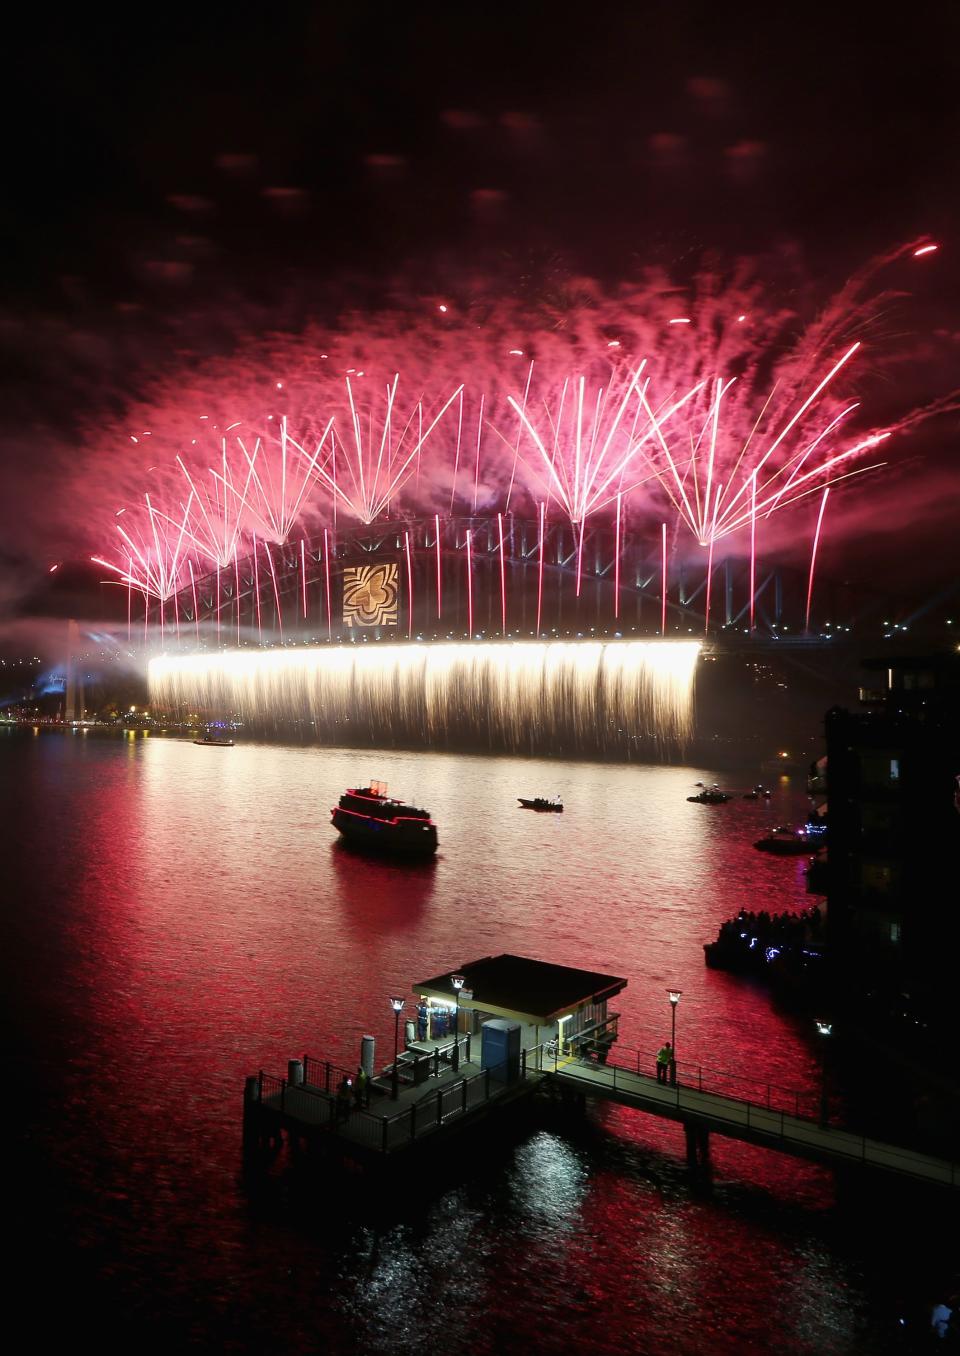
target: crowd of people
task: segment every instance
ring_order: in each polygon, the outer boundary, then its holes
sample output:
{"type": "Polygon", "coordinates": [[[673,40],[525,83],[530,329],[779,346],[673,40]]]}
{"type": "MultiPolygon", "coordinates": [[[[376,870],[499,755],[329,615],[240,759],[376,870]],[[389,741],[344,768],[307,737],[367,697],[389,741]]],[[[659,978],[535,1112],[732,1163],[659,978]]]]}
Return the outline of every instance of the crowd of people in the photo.
{"type": "Polygon", "coordinates": [[[786,912],[771,914],[765,910],[757,912],[741,909],[736,916],[721,925],[717,940],[720,944],[738,947],[758,948],[765,953],[768,947],[796,946],[818,941],[822,934],[823,919],[819,905],[813,905],[799,913],[786,912]]]}

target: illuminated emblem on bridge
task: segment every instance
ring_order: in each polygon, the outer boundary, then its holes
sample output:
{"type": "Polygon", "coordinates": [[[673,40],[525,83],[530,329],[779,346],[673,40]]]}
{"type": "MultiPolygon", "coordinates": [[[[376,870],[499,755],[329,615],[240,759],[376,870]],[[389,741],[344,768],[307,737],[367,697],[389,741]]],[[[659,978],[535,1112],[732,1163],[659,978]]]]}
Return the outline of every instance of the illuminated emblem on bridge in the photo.
{"type": "Polygon", "coordinates": [[[343,622],[348,628],[395,627],[398,621],[399,571],[396,561],[377,564],[345,567],[343,573],[343,622]]]}

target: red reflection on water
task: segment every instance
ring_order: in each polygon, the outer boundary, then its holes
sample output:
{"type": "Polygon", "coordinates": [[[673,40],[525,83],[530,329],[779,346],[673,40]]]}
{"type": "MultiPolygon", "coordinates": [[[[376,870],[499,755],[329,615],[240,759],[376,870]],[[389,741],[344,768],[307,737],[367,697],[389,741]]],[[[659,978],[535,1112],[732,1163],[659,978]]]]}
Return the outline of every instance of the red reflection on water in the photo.
{"type": "MultiPolygon", "coordinates": [[[[375,1034],[382,1062],[392,1056],[393,1016],[386,998],[427,975],[506,950],[625,975],[618,1057],[651,1056],[671,1027],[666,987],[683,989],[676,1030],[680,1062],[815,1093],[819,1075],[804,1025],[775,1011],[761,988],[704,967],[702,946],[741,905],[773,912],[806,907],[801,864],[753,851],[758,832],[804,808],[795,785],[780,783],[773,804],[692,805],[685,800],[701,770],[239,745],[224,752],[161,739],[95,742],[53,736],[0,752],[15,761],[19,806],[4,802],[29,863],[34,916],[23,913],[18,955],[39,981],[16,991],[25,1022],[32,1022],[62,1113],[43,1133],[72,1186],[68,1229],[114,1259],[118,1284],[149,1309],[200,1291],[239,1307],[256,1332],[255,1302],[281,1346],[346,1350],[362,1330],[368,1350],[384,1350],[399,1313],[424,1342],[461,1333],[476,1352],[496,1350],[496,1333],[542,1334],[545,1313],[581,1352],[676,1349],[676,1332],[696,1330],[700,1349],[723,1351],[807,1331],[811,1350],[840,1350],[851,1316],[848,1274],[804,1225],[793,1238],[749,1210],[690,1194],[679,1128],[611,1105],[593,1111],[587,1141],[552,1131],[532,1136],[475,1196],[423,1208],[417,1242],[396,1237],[369,1258],[362,1230],[346,1241],[263,1225],[252,1233],[237,1178],[242,1077],[307,1052],[354,1067],[363,1033],[375,1034]],[[341,791],[368,776],[388,780],[391,792],[428,807],[441,832],[437,861],[410,867],[356,857],[339,846],[328,813],[341,791]],[[565,816],[533,816],[515,808],[517,795],[561,794],[565,816]],[[469,1286],[451,1259],[454,1246],[469,1259],[469,1286]],[[778,1298],[786,1287],[794,1310],[784,1319],[778,1298]],[[810,1312],[812,1286],[828,1317],[810,1312]],[[287,1274],[315,1278],[291,1289],[287,1274]],[[316,1296],[337,1292],[334,1308],[316,1296]]],[[[715,1141],[717,1181],[770,1192],[783,1209],[823,1210],[833,1199],[829,1177],[818,1169],[749,1147],[715,1141]]]]}

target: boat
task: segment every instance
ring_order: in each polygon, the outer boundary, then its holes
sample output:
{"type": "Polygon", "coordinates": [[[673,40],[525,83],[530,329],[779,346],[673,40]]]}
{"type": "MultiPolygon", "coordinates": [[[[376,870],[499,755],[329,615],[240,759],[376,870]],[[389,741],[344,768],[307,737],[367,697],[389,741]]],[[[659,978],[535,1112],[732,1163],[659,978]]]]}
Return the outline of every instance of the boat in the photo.
{"type": "Polygon", "coordinates": [[[810,833],[807,828],[800,830],[781,825],[771,830],[768,834],[754,843],[756,849],[779,855],[808,855],[820,845],[820,837],[810,833]]]}
{"type": "Polygon", "coordinates": [[[719,804],[728,802],[731,798],[729,794],[722,791],[717,787],[710,788],[706,787],[695,795],[687,797],[687,801],[692,803],[707,804],[719,804]]]}
{"type": "Polygon", "coordinates": [[[539,797],[530,799],[518,797],[519,804],[523,808],[530,809],[541,812],[563,812],[564,806],[559,797],[551,799],[539,797]]]}
{"type": "Polygon", "coordinates": [[[194,745],[221,747],[234,747],[234,739],[227,737],[219,737],[208,734],[204,736],[193,740],[194,745]]]}
{"type": "Polygon", "coordinates": [[[366,786],[348,789],[340,798],[338,804],[331,812],[331,822],[349,845],[366,850],[398,855],[417,856],[433,855],[437,848],[437,829],[428,812],[388,797],[386,782],[373,781],[366,786]]]}
{"type": "Polygon", "coordinates": [[[752,790],[743,794],[743,799],[752,800],[767,799],[771,797],[771,790],[766,788],[761,784],[757,784],[752,790]]]}

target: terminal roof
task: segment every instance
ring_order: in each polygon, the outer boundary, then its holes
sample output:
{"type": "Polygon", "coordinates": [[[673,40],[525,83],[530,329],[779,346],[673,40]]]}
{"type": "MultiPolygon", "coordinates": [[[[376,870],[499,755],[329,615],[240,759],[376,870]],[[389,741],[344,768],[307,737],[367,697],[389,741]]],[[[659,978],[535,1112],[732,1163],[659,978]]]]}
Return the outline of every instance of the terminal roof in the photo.
{"type": "MultiPolygon", "coordinates": [[[[482,958],[463,965],[459,972],[465,976],[464,990],[472,993],[471,1006],[480,1009],[519,1016],[545,1024],[589,1001],[610,998],[627,986],[624,978],[508,954],[482,958]]],[[[454,995],[449,975],[458,971],[450,971],[412,986],[416,993],[451,1000],[454,995]]]]}

